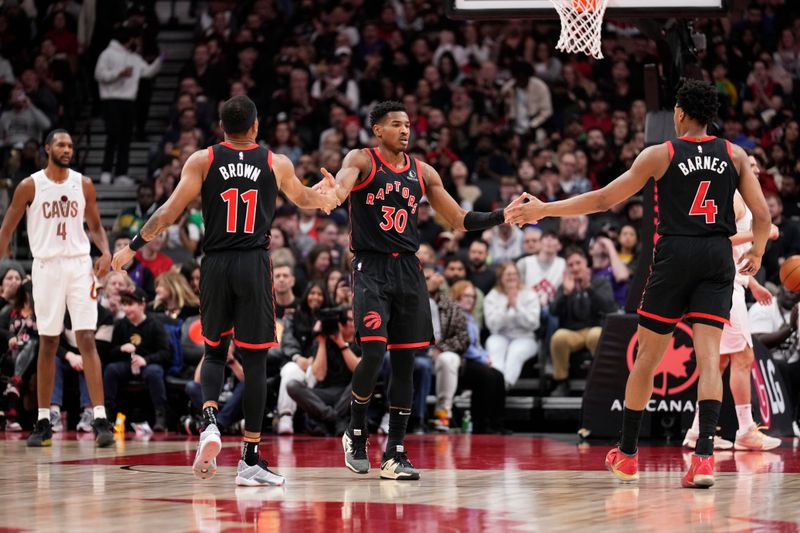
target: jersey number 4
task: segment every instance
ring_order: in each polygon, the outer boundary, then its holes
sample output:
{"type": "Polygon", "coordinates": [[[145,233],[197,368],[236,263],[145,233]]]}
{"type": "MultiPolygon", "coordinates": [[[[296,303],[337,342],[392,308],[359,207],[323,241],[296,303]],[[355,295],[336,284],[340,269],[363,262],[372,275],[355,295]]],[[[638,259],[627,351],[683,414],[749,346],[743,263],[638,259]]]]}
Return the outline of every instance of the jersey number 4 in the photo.
{"type": "Polygon", "coordinates": [[[62,240],[66,240],[66,222],[59,222],[57,225],[57,236],[61,236],[62,240]]]}
{"type": "Polygon", "coordinates": [[[383,222],[380,224],[380,228],[385,231],[389,231],[394,228],[398,233],[403,233],[408,221],[408,212],[404,209],[398,209],[388,206],[382,206],[383,222]]]}
{"type": "Polygon", "coordinates": [[[700,183],[689,212],[690,215],[701,215],[705,216],[705,224],[711,224],[715,223],[717,211],[715,200],[706,198],[711,181],[702,181],[700,183]]]}
{"type": "Polygon", "coordinates": [[[227,204],[227,233],[236,233],[238,225],[237,220],[240,196],[246,207],[244,230],[245,233],[254,233],[255,211],[257,203],[258,189],[251,189],[241,193],[234,187],[223,192],[221,195],[222,200],[227,204]]]}

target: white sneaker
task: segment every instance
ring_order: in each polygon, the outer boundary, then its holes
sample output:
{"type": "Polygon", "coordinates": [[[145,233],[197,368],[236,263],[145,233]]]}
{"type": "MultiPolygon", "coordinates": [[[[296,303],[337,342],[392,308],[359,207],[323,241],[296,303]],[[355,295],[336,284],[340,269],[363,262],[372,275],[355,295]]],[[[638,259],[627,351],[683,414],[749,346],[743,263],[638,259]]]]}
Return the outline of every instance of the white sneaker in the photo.
{"type": "Polygon", "coordinates": [[[753,450],[762,451],[774,449],[781,445],[781,439],[769,436],[760,431],[764,428],[754,424],[743,432],[737,431],[736,437],[734,445],[736,450],[753,450]]]}
{"type": "Polygon", "coordinates": [[[293,415],[284,415],[279,417],[277,428],[278,435],[291,435],[294,433],[293,424],[293,415]]]}
{"type": "Polygon", "coordinates": [[[60,411],[56,411],[52,409],[50,411],[50,421],[53,432],[63,432],[64,428],[60,411]]]}
{"type": "Polygon", "coordinates": [[[92,408],[88,408],[83,411],[81,415],[80,420],[76,427],[77,431],[89,433],[93,432],[92,423],[94,419],[92,408]]]}
{"type": "Polygon", "coordinates": [[[235,481],[237,485],[246,486],[282,486],[285,482],[285,478],[278,474],[269,470],[267,463],[262,459],[255,465],[251,466],[242,460],[239,461],[237,469],[237,476],[235,481]]]}
{"type": "Polygon", "coordinates": [[[220,432],[215,424],[209,424],[209,426],[201,433],[195,458],[192,469],[195,476],[199,479],[211,479],[217,472],[216,457],[219,453],[221,449],[221,443],[220,432]]]}
{"type": "Polygon", "coordinates": [[[114,178],[114,184],[121,186],[131,186],[135,185],[135,181],[126,175],[121,175],[114,178]]]}
{"type": "MultiPolygon", "coordinates": [[[[693,449],[696,447],[696,442],[699,437],[699,432],[695,432],[690,428],[687,432],[683,442],[683,446],[693,449]]],[[[730,441],[724,439],[719,436],[714,436],[714,449],[721,450],[727,450],[733,448],[734,444],[730,441]]]]}
{"type": "Polygon", "coordinates": [[[110,184],[112,180],[112,176],[110,172],[102,172],[100,176],[100,183],[103,184],[110,184]]]}
{"type": "Polygon", "coordinates": [[[13,420],[7,420],[6,422],[5,431],[8,432],[19,432],[23,431],[21,426],[17,421],[13,420]]]}
{"type": "Polygon", "coordinates": [[[380,424],[378,428],[378,433],[386,435],[390,434],[389,433],[389,427],[390,413],[387,411],[383,416],[381,420],[380,424]]]}

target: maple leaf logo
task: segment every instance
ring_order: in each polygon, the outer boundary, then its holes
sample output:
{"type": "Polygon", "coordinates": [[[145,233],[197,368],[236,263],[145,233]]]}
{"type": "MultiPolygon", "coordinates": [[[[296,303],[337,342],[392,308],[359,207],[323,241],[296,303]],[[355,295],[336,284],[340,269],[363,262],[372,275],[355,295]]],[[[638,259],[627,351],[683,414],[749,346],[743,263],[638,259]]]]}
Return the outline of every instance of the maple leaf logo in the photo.
{"type": "Polygon", "coordinates": [[[669,374],[676,378],[684,378],[688,377],[686,369],[686,363],[690,361],[693,350],[691,347],[687,346],[676,347],[674,336],[670,346],[667,350],[663,359],[655,371],[655,375],[664,374],[669,374]]]}
{"type": "MultiPolygon", "coordinates": [[[[693,386],[699,378],[699,372],[693,362],[692,330],[685,322],[679,322],[676,328],[671,343],[654,373],[654,384],[653,393],[662,396],[675,395],[693,386]]],[[[635,332],[629,341],[626,355],[628,370],[633,368],[638,346],[638,336],[635,332]]]]}

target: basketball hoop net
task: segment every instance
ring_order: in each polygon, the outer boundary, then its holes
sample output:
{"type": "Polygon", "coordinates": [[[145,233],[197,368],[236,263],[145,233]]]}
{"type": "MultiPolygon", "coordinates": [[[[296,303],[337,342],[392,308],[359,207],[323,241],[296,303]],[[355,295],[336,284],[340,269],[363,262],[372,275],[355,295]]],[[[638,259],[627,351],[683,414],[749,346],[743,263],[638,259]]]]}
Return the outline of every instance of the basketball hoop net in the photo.
{"type": "Polygon", "coordinates": [[[561,33],[556,48],[564,52],[571,53],[581,52],[598,59],[602,59],[601,38],[603,19],[608,0],[551,0],[559,15],[561,22],[561,33]]]}

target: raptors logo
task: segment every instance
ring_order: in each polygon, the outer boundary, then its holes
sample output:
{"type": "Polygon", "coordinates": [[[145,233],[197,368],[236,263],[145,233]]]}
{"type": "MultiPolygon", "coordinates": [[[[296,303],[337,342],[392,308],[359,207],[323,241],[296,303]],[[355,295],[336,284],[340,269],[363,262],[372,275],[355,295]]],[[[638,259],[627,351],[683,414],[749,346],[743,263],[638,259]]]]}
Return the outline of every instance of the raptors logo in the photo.
{"type": "MultiPolygon", "coordinates": [[[[681,392],[692,386],[697,380],[699,376],[694,357],[694,350],[692,346],[692,332],[689,326],[680,321],[676,327],[672,341],[654,375],[654,386],[653,393],[663,396],[673,395],[681,392]]],[[[627,351],[627,368],[632,370],[638,346],[638,336],[635,332],[629,343],[627,351]]]]}
{"type": "Polygon", "coordinates": [[[379,313],[375,311],[369,311],[364,317],[363,322],[366,327],[372,330],[376,330],[380,327],[382,322],[379,313]]]}

